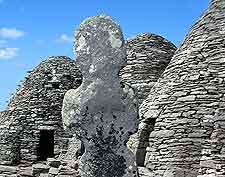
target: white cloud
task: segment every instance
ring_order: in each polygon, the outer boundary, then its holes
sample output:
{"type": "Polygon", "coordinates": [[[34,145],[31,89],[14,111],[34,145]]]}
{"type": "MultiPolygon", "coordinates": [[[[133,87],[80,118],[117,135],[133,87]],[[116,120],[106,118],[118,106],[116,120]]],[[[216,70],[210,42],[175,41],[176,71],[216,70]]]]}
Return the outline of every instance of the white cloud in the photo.
{"type": "Polygon", "coordinates": [[[19,48],[0,48],[0,59],[10,59],[15,57],[19,55],[18,54],[19,48]]]}
{"type": "Polygon", "coordinates": [[[0,40],[0,47],[6,46],[4,45],[8,43],[7,42],[6,40],[0,40]]]}
{"type": "Polygon", "coordinates": [[[73,37],[69,36],[66,34],[61,34],[63,35],[59,35],[61,36],[56,40],[57,42],[66,43],[72,43],[73,41],[73,37]]]}
{"type": "Polygon", "coordinates": [[[0,36],[1,38],[10,39],[16,39],[21,37],[25,35],[26,34],[22,31],[18,30],[15,28],[1,28],[0,31],[0,36]]]}

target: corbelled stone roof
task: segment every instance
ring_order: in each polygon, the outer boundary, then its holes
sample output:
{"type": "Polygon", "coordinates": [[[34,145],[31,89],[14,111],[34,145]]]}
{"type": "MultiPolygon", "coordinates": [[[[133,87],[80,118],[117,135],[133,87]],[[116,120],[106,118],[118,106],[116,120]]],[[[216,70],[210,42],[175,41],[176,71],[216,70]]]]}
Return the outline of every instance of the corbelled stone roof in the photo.
{"type": "Polygon", "coordinates": [[[225,0],[214,0],[207,11],[193,27],[182,45],[175,54],[162,76],[162,77],[153,88],[151,93],[141,106],[140,115],[144,120],[141,124],[153,125],[154,129],[150,134],[145,165],[154,173],[153,177],[166,177],[170,176],[179,177],[187,177],[200,176],[209,173],[225,176],[225,161],[224,163],[225,150],[225,91],[224,87],[225,83],[225,0]]]}
{"type": "Polygon", "coordinates": [[[31,161],[36,161],[38,158],[38,147],[41,130],[53,130],[55,131],[55,154],[59,153],[57,151],[66,146],[66,142],[69,135],[64,133],[62,122],[61,111],[64,94],[70,89],[78,87],[82,81],[81,73],[77,67],[75,61],[63,56],[53,56],[42,62],[33,71],[32,70],[18,89],[10,101],[6,109],[2,114],[0,122],[1,127],[0,132],[1,133],[0,140],[0,163],[9,163],[22,160],[31,161]],[[8,156],[10,151],[11,156],[8,156]]]}
{"type": "MultiPolygon", "coordinates": [[[[121,70],[119,74],[122,81],[129,85],[136,90],[136,92],[139,104],[140,105],[144,99],[148,96],[151,89],[166,68],[175,52],[176,46],[174,45],[166,39],[158,35],[150,33],[144,33],[146,34],[139,35],[133,38],[128,40],[126,44],[127,52],[127,64],[121,70]]],[[[139,132],[143,132],[142,128],[147,130],[147,132],[141,135],[135,134],[131,136],[128,145],[131,150],[136,153],[137,157],[137,165],[142,166],[144,162],[145,154],[145,149],[149,138],[147,133],[151,127],[140,127],[139,132]]]]}
{"type": "MultiPolygon", "coordinates": [[[[16,115],[15,110],[21,110],[31,106],[32,110],[35,108],[32,106],[40,107],[44,107],[47,101],[50,107],[51,103],[57,100],[53,100],[59,98],[59,91],[63,93],[75,85],[81,85],[81,73],[76,66],[76,62],[65,56],[51,56],[46,60],[41,62],[33,71],[28,71],[29,74],[26,78],[13,96],[10,100],[8,105],[6,109],[3,113],[8,115],[10,111],[11,112],[16,115]],[[57,86],[59,88],[53,88],[57,86]],[[53,90],[56,89],[56,91],[53,90]]],[[[58,99],[56,103],[61,103],[58,99]]],[[[49,109],[49,107],[44,108],[49,109]]],[[[6,118],[3,116],[4,120],[6,118]]],[[[17,114],[15,118],[18,116],[17,114]]]]}
{"type": "Polygon", "coordinates": [[[150,33],[146,33],[133,38],[128,40],[126,45],[127,47],[127,63],[125,67],[120,71],[120,76],[124,82],[130,85],[137,90],[138,99],[140,104],[148,96],[149,92],[162,73],[165,69],[173,55],[177,47],[164,38],[158,35],[150,33]]]}

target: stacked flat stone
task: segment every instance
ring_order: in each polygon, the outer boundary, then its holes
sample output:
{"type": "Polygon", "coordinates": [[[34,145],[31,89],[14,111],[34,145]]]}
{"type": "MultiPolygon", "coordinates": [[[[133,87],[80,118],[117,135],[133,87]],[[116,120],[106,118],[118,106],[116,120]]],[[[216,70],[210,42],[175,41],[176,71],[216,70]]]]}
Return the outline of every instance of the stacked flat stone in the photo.
{"type": "Polygon", "coordinates": [[[77,162],[73,163],[69,163],[66,161],[60,161],[53,158],[48,158],[46,162],[38,162],[31,165],[32,164],[26,165],[27,164],[23,164],[16,166],[14,166],[0,165],[0,176],[3,177],[80,177],[78,169],[78,164],[77,162]]]}
{"type": "Polygon", "coordinates": [[[99,16],[90,18],[83,22],[76,33],[76,41],[77,63],[82,72],[83,77],[83,81],[80,87],[67,92],[64,98],[62,112],[64,125],[79,138],[84,142],[85,152],[81,158],[81,177],[137,177],[137,168],[135,164],[135,157],[128,149],[126,145],[129,135],[137,131],[138,121],[138,107],[133,90],[127,85],[120,83],[118,73],[121,68],[126,62],[126,51],[121,30],[117,24],[108,16],[99,16]]]}
{"type": "MultiPolygon", "coordinates": [[[[122,81],[129,85],[136,90],[136,92],[139,104],[140,105],[143,101],[148,96],[151,89],[166,68],[175,52],[176,46],[170,42],[166,39],[158,35],[150,33],[146,33],[133,38],[128,40],[126,44],[127,52],[127,63],[125,67],[123,67],[119,74],[122,81]]],[[[147,127],[139,126],[139,133],[132,135],[128,143],[128,147],[136,154],[137,162],[138,166],[144,166],[144,160],[146,151],[146,147],[148,144],[149,132],[152,127],[148,126],[147,127]]]]}
{"type": "Polygon", "coordinates": [[[38,150],[40,135],[40,130],[54,130],[54,150],[55,155],[59,155],[60,151],[67,148],[69,134],[64,131],[62,121],[61,113],[62,103],[64,95],[69,89],[78,87],[82,81],[82,76],[76,65],[75,61],[63,56],[53,56],[45,60],[32,71],[31,71],[10,101],[6,109],[2,114],[2,118],[0,121],[0,163],[5,164],[10,164],[25,161],[30,162],[37,161],[39,157],[38,150]]]}
{"type": "Polygon", "coordinates": [[[225,91],[224,87],[225,83],[225,0],[213,0],[209,8],[206,12],[194,26],[181,47],[177,51],[160,79],[152,89],[149,96],[142,105],[140,110],[140,114],[144,119],[141,124],[153,125],[153,130],[150,134],[149,141],[149,147],[147,148],[146,167],[152,171],[154,177],[194,177],[199,175],[199,177],[217,176],[221,177],[225,175],[225,91]]]}
{"type": "Polygon", "coordinates": [[[152,87],[161,75],[169,63],[177,47],[166,39],[158,35],[149,33],[145,33],[134,38],[128,40],[126,44],[127,48],[127,63],[125,67],[120,71],[120,76],[122,81],[130,85],[137,90],[137,94],[140,105],[144,99],[148,96],[150,91],[152,87]]]}

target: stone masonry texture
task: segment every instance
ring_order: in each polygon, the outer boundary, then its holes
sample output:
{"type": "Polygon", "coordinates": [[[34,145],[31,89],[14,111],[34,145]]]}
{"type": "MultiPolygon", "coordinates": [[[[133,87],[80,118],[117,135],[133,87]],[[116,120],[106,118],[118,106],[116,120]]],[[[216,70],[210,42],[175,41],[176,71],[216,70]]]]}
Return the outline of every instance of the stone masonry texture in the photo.
{"type": "Polygon", "coordinates": [[[54,156],[59,156],[62,150],[67,148],[68,139],[70,135],[64,131],[62,122],[61,111],[64,94],[70,89],[78,87],[81,84],[82,80],[81,74],[77,67],[75,62],[67,57],[61,56],[54,57],[53,56],[42,62],[33,71],[32,70],[18,89],[10,101],[5,111],[1,112],[0,127],[0,164],[11,164],[27,162],[34,162],[39,160],[41,150],[39,146],[40,140],[40,132],[43,130],[49,130],[54,131],[54,156]]]}
{"type": "Polygon", "coordinates": [[[77,53],[77,63],[82,72],[83,78],[82,85],[75,90],[68,91],[64,97],[62,114],[64,126],[68,129],[83,141],[85,148],[85,152],[81,158],[81,177],[137,177],[137,169],[135,162],[134,154],[128,149],[126,144],[130,135],[136,131],[138,127],[138,107],[133,90],[127,85],[120,83],[118,73],[121,68],[126,62],[126,50],[122,33],[120,27],[108,16],[102,15],[90,18],[84,21],[76,32],[76,44],[75,49],[77,53]]]}
{"type": "Polygon", "coordinates": [[[225,83],[225,0],[215,0],[211,2],[210,7],[193,27],[182,45],[177,51],[160,79],[152,89],[150,94],[140,107],[140,114],[143,124],[151,125],[153,129],[149,137],[149,142],[145,164],[148,169],[153,172],[152,176],[157,177],[208,177],[212,176],[225,177],[225,91],[224,87],[225,83]]]}
{"type": "MultiPolygon", "coordinates": [[[[126,66],[121,69],[119,75],[122,81],[134,88],[136,92],[139,104],[139,106],[148,95],[151,89],[166,68],[175,52],[176,48],[173,44],[166,39],[158,35],[149,33],[144,33],[146,34],[139,35],[131,39],[126,42],[127,56],[127,62],[126,66]]],[[[147,145],[148,145],[149,133],[152,127],[150,126],[144,126],[140,125],[138,133],[131,136],[128,143],[128,147],[136,154],[137,161],[137,165],[142,166],[144,165],[145,154],[147,145]]]]}
{"type": "Polygon", "coordinates": [[[84,21],[76,32],[75,50],[77,54],[77,62],[63,56],[51,56],[30,72],[10,100],[6,109],[0,113],[0,177],[73,177],[135,177],[225,177],[225,68],[225,0],[212,0],[209,8],[192,28],[178,51],[172,43],[160,36],[149,33],[142,34],[125,42],[120,28],[110,17],[103,15],[90,18],[84,21]],[[53,144],[51,158],[42,158],[43,154],[48,148],[49,141],[53,144]],[[41,140],[46,132],[51,134],[45,138],[46,148],[41,147],[41,140]],[[135,155],[128,150],[127,145],[136,155],[136,166],[135,161],[135,155]]]}
{"type": "MultiPolygon", "coordinates": [[[[169,42],[164,38],[154,34],[147,33],[128,40],[125,44],[127,48],[127,59],[128,61],[120,71],[120,79],[124,74],[126,79],[122,79],[122,81],[138,90],[139,89],[138,95],[139,105],[143,98],[143,95],[147,95],[147,94],[155,81],[159,77],[159,73],[163,72],[171,57],[175,46],[169,42]],[[151,72],[151,82],[146,76],[151,72]],[[138,78],[143,78],[136,86],[134,83],[139,81],[138,78]],[[138,72],[142,69],[147,72],[138,72]],[[160,72],[156,72],[157,66],[160,72]],[[129,66],[133,66],[131,70],[129,66]],[[153,47],[153,52],[151,49],[153,47]]],[[[15,126],[7,126],[9,121],[13,121],[16,116],[24,115],[29,115],[27,112],[31,110],[30,108],[25,110],[24,107],[20,107],[21,104],[28,106],[28,97],[21,91],[17,91],[16,96],[19,92],[19,96],[12,98],[6,110],[0,113],[1,127],[1,150],[2,158],[1,164],[19,164],[24,165],[24,162],[30,162],[35,163],[38,159],[38,143],[31,143],[29,148],[36,148],[32,160],[29,152],[27,155],[26,160],[20,157],[20,146],[16,149],[14,148],[16,143],[16,137],[18,140],[18,144],[20,144],[20,139],[23,135],[23,130],[17,137],[16,135],[19,131],[17,133],[10,131],[13,129],[17,130],[15,126]],[[18,114],[18,109],[23,109],[23,111],[21,110],[18,114]],[[18,97],[23,99],[19,101],[18,97]],[[13,106],[13,109],[9,108],[13,106]]],[[[71,62],[73,61],[66,57],[51,57],[46,61],[42,62],[39,67],[42,65],[49,65],[46,70],[45,73],[41,70],[35,74],[29,74],[24,82],[35,82],[35,84],[38,88],[23,86],[18,88],[18,90],[31,90],[33,93],[44,86],[47,82],[51,83],[45,88],[48,88],[48,95],[54,95],[55,89],[50,89],[52,84],[56,87],[58,82],[52,82],[51,79],[53,75],[61,75],[59,74],[55,74],[53,67],[58,69],[61,68],[60,72],[68,78],[69,78],[68,67],[61,67],[63,62],[68,60],[71,62]],[[42,77],[42,73],[48,76],[42,77]],[[41,83],[46,83],[42,85],[38,85],[41,83]],[[40,74],[40,78],[36,75],[40,74]],[[60,63],[59,60],[63,60],[60,63]],[[49,73],[50,71],[54,73],[49,73]]],[[[72,135],[68,135],[61,137],[65,143],[60,149],[56,141],[55,150],[55,157],[65,166],[57,168],[58,174],[65,175],[77,174],[76,170],[70,168],[70,164],[77,164],[77,159],[83,154],[84,150],[83,143],[75,137],[68,139],[72,135]],[[69,145],[67,149],[67,141],[69,145]]],[[[8,175],[8,176],[16,174],[21,176],[26,175],[34,176],[48,174],[52,175],[50,169],[56,167],[46,166],[45,161],[40,164],[36,164],[32,167],[28,165],[22,167],[18,166],[10,168],[6,166],[0,166],[0,174],[8,175]]],[[[139,143],[137,134],[132,135],[128,144],[132,150],[137,149],[137,145],[146,144],[148,136],[145,132],[141,139],[142,143],[139,143]]],[[[46,106],[41,106],[41,99],[38,104],[34,109],[39,106],[38,111],[39,113],[51,108],[51,104],[46,104],[46,106]]],[[[141,163],[144,158],[144,154],[142,152],[143,146],[141,146],[136,160],[141,159],[141,163]]],[[[81,73],[78,72],[76,83],[81,83],[81,73]]],[[[41,90],[39,98],[44,97],[46,90],[41,90]]],[[[54,112],[61,112],[61,107],[59,105],[54,112]]],[[[53,123],[55,124],[60,123],[61,121],[60,117],[53,123]]],[[[53,124],[42,128],[53,129],[53,124]]],[[[144,171],[139,169],[141,176],[142,172],[146,174],[146,168],[144,171]]],[[[52,111],[49,111],[48,117],[51,117],[52,111]]],[[[40,137],[36,138],[36,140],[38,142],[40,137]]],[[[75,82],[72,78],[70,82],[75,82]]],[[[36,115],[33,119],[37,119],[36,115]]],[[[46,121],[45,124],[50,123],[46,121]]],[[[60,83],[63,85],[66,83],[60,83]]],[[[35,98],[33,103],[35,103],[35,98]]]]}
{"type": "Polygon", "coordinates": [[[166,39],[158,35],[150,33],[144,33],[146,34],[139,35],[131,39],[126,42],[127,52],[127,63],[125,67],[121,69],[120,74],[119,74],[122,79],[122,81],[130,85],[135,89],[136,89],[139,103],[140,105],[144,99],[148,96],[150,91],[152,87],[161,75],[169,63],[174,54],[176,50],[176,46],[175,46],[170,42],[166,39]]]}

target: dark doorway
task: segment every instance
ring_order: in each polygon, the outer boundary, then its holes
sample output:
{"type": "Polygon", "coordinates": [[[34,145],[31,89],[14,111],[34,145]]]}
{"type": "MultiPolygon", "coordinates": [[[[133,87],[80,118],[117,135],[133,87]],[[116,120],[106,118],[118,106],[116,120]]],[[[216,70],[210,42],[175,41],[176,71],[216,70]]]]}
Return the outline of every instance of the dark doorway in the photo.
{"type": "Polygon", "coordinates": [[[38,160],[43,161],[47,160],[47,158],[52,157],[54,157],[54,130],[41,130],[40,133],[39,145],[38,150],[38,160]]]}
{"type": "Polygon", "coordinates": [[[151,133],[154,129],[156,121],[157,120],[152,118],[150,119],[145,121],[145,128],[144,126],[142,130],[140,130],[139,134],[140,132],[139,139],[139,143],[136,154],[136,162],[138,166],[143,167],[144,167],[145,160],[146,154],[146,149],[149,145],[149,137],[151,133]]]}

